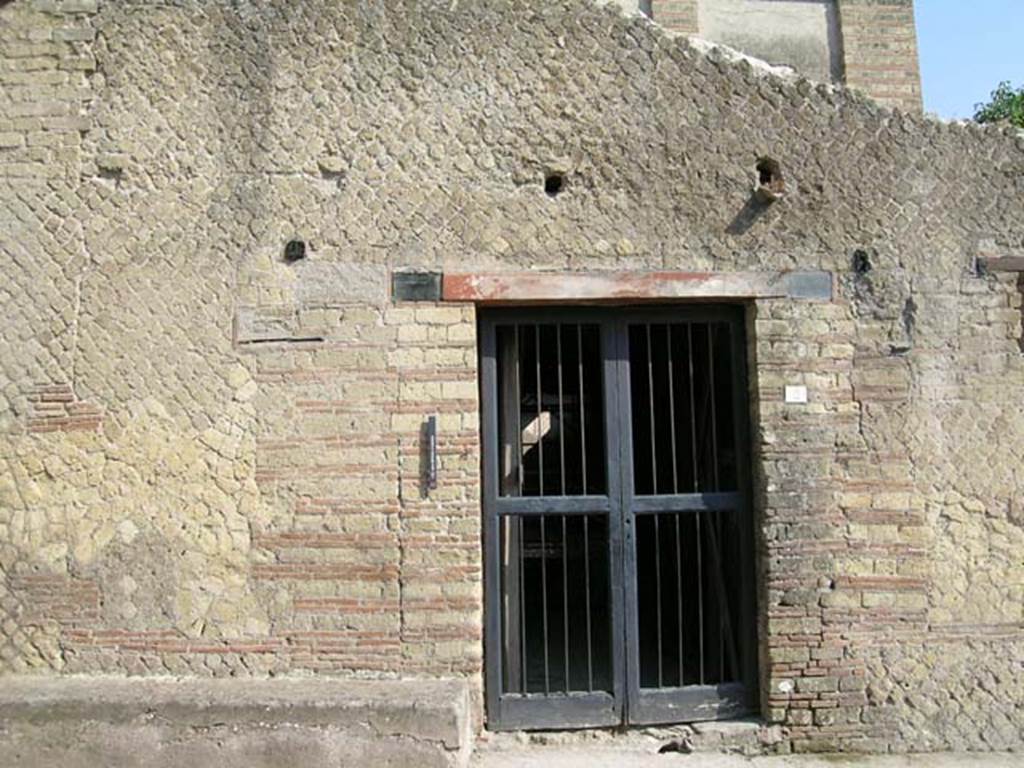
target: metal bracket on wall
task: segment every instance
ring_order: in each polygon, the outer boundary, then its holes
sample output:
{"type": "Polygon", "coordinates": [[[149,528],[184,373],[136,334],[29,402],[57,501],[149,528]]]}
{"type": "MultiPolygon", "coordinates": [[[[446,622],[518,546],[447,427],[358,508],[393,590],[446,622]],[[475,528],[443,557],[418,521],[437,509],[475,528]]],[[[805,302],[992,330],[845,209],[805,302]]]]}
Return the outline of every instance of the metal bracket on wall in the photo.
{"type": "Polygon", "coordinates": [[[437,421],[436,415],[430,415],[424,424],[425,463],[424,484],[427,491],[437,489],[438,479],[437,421]]]}

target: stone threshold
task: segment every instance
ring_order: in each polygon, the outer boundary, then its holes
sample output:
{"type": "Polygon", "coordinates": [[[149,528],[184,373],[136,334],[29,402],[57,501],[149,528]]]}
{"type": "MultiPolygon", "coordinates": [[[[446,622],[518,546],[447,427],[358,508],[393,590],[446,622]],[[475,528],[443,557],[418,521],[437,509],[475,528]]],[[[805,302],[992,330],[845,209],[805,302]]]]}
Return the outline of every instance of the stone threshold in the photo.
{"type": "Polygon", "coordinates": [[[225,679],[134,678],[71,676],[67,677],[3,677],[0,686],[0,764],[30,768],[59,765],[63,768],[92,768],[96,766],[216,766],[220,768],[270,768],[301,765],[409,765],[444,768],[461,768],[467,764],[473,747],[469,686],[464,681],[371,681],[324,678],[225,679]]]}
{"type": "Polygon", "coordinates": [[[478,763],[487,755],[515,753],[524,750],[542,754],[546,751],[559,750],[618,750],[630,753],[652,755],[680,755],[692,752],[704,755],[724,753],[756,756],[775,749],[783,740],[781,726],[767,724],[757,716],[734,719],[671,725],[632,725],[615,728],[603,728],[568,730],[483,732],[478,739],[475,759],[478,763]]]}

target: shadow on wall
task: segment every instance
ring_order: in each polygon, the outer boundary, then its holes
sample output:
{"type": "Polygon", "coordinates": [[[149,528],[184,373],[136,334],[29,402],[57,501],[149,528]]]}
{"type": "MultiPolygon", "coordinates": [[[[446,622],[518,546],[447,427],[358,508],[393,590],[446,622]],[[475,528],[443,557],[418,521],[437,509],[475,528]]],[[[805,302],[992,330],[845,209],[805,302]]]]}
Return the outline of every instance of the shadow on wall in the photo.
{"type": "Polygon", "coordinates": [[[764,202],[753,192],[743,207],[736,215],[725,231],[732,235],[738,235],[746,233],[763,214],[767,211],[769,204],[764,202]]]}

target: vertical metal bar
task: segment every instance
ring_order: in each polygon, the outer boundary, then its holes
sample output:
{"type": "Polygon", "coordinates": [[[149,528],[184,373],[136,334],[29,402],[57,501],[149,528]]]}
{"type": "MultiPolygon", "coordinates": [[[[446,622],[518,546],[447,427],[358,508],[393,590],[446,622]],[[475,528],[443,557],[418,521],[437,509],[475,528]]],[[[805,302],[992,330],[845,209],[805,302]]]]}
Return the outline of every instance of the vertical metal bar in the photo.
{"type": "Polygon", "coordinates": [[[679,494],[676,431],[676,426],[674,402],[674,363],[672,347],[672,323],[666,323],[667,337],[667,363],[669,398],[670,414],[670,425],[673,493],[679,494]]]}
{"type": "MultiPolygon", "coordinates": [[[[737,459],[737,486],[742,498],[741,507],[734,512],[738,516],[735,530],[741,566],[738,571],[744,581],[753,582],[754,564],[752,536],[754,526],[750,523],[751,507],[751,492],[749,435],[748,386],[746,352],[746,338],[743,313],[729,322],[731,378],[732,382],[731,404],[735,417],[733,421],[733,438],[737,459]]],[[[755,611],[753,590],[740,589],[736,595],[738,616],[731,635],[736,678],[751,687],[756,686],[756,664],[751,639],[754,634],[753,623],[755,611]]]]}
{"type": "MultiPolygon", "coordinates": [[[[483,440],[483,489],[482,500],[485,547],[484,553],[485,621],[485,697],[488,716],[501,721],[501,693],[506,690],[512,693],[519,678],[518,668],[505,674],[505,650],[502,646],[502,618],[500,521],[494,507],[499,487],[500,465],[496,439],[483,440]]],[[[497,328],[486,318],[480,318],[480,372],[482,391],[486,394],[481,403],[481,426],[486,436],[498,435],[498,383],[497,328]]],[[[515,635],[510,637],[518,637],[518,627],[515,635]]],[[[511,378],[507,372],[504,378],[511,378]]]]}
{"type": "Polygon", "coordinates": [[[663,659],[662,636],[662,597],[660,563],[660,513],[653,514],[654,526],[655,552],[656,611],[657,627],[657,639],[658,659],[657,663],[658,677],[658,688],[663,687],[663,659]]]}
{"type": "Polygon", "coordinates": [[[564,692],[568,693],[570,689],[569,671],[570,667],[569,642],[569,625],[568,610],[569,606],[568,593],[568,572],[567,561],[568,557],[567,538],[567,525],[566,520],[567,516],[563,514],[561,519],[562,525],[562,549],[563,605],[564,673],[564,692]]]}
{"type": "Polygon", "coordinates": [[[519,515],[518,520],[519,537],[519,550],[518,554],[519,560],[519,608],[520,614],[519,621],[521,629],[521,648],[520,652],[521,672],[521,693],[528,694],[527,657],[527,641],[525,607],[525,553],[524,518],[519,515]]]}
{"type": "Polygon", "coordinates": [[[517,453],[517,496],[523,496],[524,474],[524,457],[522,443],[522,415],[521,411],[522,403],[521,376],[521,357],[519,331],[518,322],[514,327],[515,358],[514,362],[515,376],[515,407],[516,411],[515,442],[517,453]]]}
{"type": "MultiPolygon", "coordinates": [[[[717,437],[717,420],[715,390],[714,323],[709,322],[707,326],[708,330],[708,387],[710,406],[712,468],[713,490],[721,490],[719,480],[717,437]]],[[[713,542],[717,584],[717,593],[724,601],[725,594],[721,559],[719,529],[719,514],[717,510],[712,513],[710,521],[713,542]]],[[[724,649],[723,612],[727,607],[723,604],[718,606],[719,679],[724,679],[724,649]]]]}
{"type": "Polygon", "coordinates": [[[540,323],[534,325],[535,331],[535,369],[537,392],[537,442],[539,477],[539,496],[545,496],[544,477],[543,431],[542,426],[542,405],[543,395],[542,391],[541,368],[540,323]]]}
{"type": "Polygon", "coordinates": [[[699,660],[699,681],[702,686],[705,681],[704,632],[703,589],[703,577],[701,519],[703,512],[697,512],[695,517],[697,552],[697,577],[698,616],[699,660]]]}
{"type": "Polygon", "coordinates": [[[678,657],[679,661],[678,680],[678,686],[683,687],[685,683],[684,670],[683,611],[683,592],[682,569],[680,523],[681,513],[675,513],[675,538],[676,552],[677,598],[678,638],[678,657]]]}
{"type": "Polygon", "coordinates": [[[544,686],[545,694],[550,694],[549,653],[548,608],[547,594],[548,586],[546,562],[547,558],[546,539],[546,523],[547,515],[539,515],[541,540],[542,599],[543,623],[544,665],[544,686]]]}
{"type": "Polygon", "coordinates": [[[584,560],[585,582],[587,648],[588,692],[593,692],[592,634],[591,599],[590,578],[589,535],[589,515],[583,515],[584,543],[584,560]]]}
{"type": "Polygon", "coordinates": [[[651,323],[645,323],[647,347],[647,366],[648,380],[650,437],[651,451],[652,493],[658,494],[657,479],[657,469],[654,403],[653,380],[653,350],[651,336],[651,323]]]}
{"type": "Polygon", "coordinates": [[[710,401],[713,480],[713,490],[721,490],[719,484],[717,434],[717,423],[715,393],[713,336],[713,324],[708,322],[708,341],[709,349],[708,386],[710,401]]]}
{"type": "MultiPolygon", "coordinates": [[[[711,551],[716,560],[715,566],[720,577],[717,583],[718,599],[722,607],[720,613],[720,627],[724,627],[724,636],[729,647],[731,668],[734,674],[738,673],[739,665],[729,603],[729,597],[725,587],[723,574],[721,540],[719,533],[721,516],[726,512],[722,510],[716,510],[717,521],[714,527],[709,531],[714,540],[711,551]]],[[[724,648],[720,648],[720,663],[724,677],[724,648]]]]}
{"type": "MultiPolygon", "coordinates": [[[[517,377],[518,353],[510,335],[503,337],[503,343],[499,351],[500,360],[496,362],[502,376],[495,386],[497,393],[497,402],[501,406],[498,415],[498,435],[500,439],[498,463],[500,468],[499,483],[497,490],[499,496],[514,497],[519,495],[518,484],[519,472],[522,456],[518,447],[517,436],[519,432],[517,393],[515,389],[517,377]]],[[[488,442],[496,442],[494,438],[488,438],[488,442]]]]}
{"type": "Polygon", "coordinates": [[[563,379],[562,348],[562,326],[559,322],[556,326],[557,354],[558,395],[559,423],[558,421],[560,460],[561,495],[566,496],[566,478],[564,428],[564,402],[563,379]]]}
{"type": "Polygon", "coordinates": [[[584,376],[582,330],[582,324],[578,324],[577,329],[579,392],[580,427],[581,443],[582,494],[586,496],[588,492],[587,475],[587,455],[585,413],[584,402],[584,376]]]}
{"type": "Polygon", "coordinates": [[[635,486],[631,413],[631,377],[629,325],[626,317],[611,318],[601,327],[608,332],[603,346],[608,360],[605,366],[605,410],[608,427],[609,464],[608,491],[612,504],[608,530],[611,570],[611,609],[616,631],[612,639],[614,690],[624,695],[619,711],[628,719],[630,711],[641,708],[639,649],[639,626],[637,604],[636,516],[632,506],[635,486]]]}
{"type": "MultiPolygon", "coordinates": [[[[742,614],[735,622],[732,617],[734,608],[731,602],[731,597],[726,591],[723,601],[725,608],[724,618],[725,622],[727,644],[729,652],[730,668],[733,680],[743,679],[743,674],[740,665],[740,655],[736,645],[742,641],[738,633],[743,624],[742,614]]],[[[732,593],[741,601],[741,596],[732,593]]],[[[730,514],[739,515],[738,510],[730,514]]],[[[742,606],[734,606],[742,611],[742,606]]]]}
{"type": "MultiPolygon", "coordinates": [[[[498,598],[504,619],[501,624],[503,643],[500,658],[504,686],[511,693],[526,693],[525,657],[526,649],[523,607],[522,530],[521,518],[499,517],[493,510],[487,509],[488,523],[498,528],[494,536],[505,532],[505,541],[501,553],[503,582],[498,598]]],[[[485,450],[492,450],[499,434],[502,436],[498,463],[502,468],[496,494],[502,496],[522,496],[522,465],[518,325],[512,325],[513,334],[501,336],[503,342],[499,351],[501,378],[490,391],[499,392],[495,402],[501,402],[499,430],[492,436],[486,436],[485,450]]],[[[490,346],[497,343],[497,326],[492,326],[493,336],[484,336],[490,346]]],[[[497,359],[490,364],[497,366],[497,359]]]]}
{"type": "Polygon", "coordinates": [[[518,528],[513,526],[515,519],[511,516],[498,517],[498,524],[505,539],[501,548],[502,590],[500,597],[503,614],[502,630],[503,634],[502,660],[503,666],[507,672],[505,676],[509,692],[514,692],[516,680],[520,680],[522,658],[522,649],[518,648],[517,642],[520,638],[522,615],[521,597],[522,593],[519,551],[519,541],[518,528]]]}
{"type": "Polygon", "coordinates": [[[700,486],[697,453],[696,417],[695,398],[695,385],[693,359],[693,346],[692,323],[686,323],[688,346],[687,350],[688,360],[689,386],[691,441],[691,450],[694,488],[694,492],[700,492],[700,486]]]}
{"type": "Polygon", "coordinates": [[[725,631],[726,623],[725,616],[728,609],[722,562],[720,527],[721,510],[714,510],[713,515],[713,543],[719,601],[718,613],[719,681],[725,681],[725,631]]]}

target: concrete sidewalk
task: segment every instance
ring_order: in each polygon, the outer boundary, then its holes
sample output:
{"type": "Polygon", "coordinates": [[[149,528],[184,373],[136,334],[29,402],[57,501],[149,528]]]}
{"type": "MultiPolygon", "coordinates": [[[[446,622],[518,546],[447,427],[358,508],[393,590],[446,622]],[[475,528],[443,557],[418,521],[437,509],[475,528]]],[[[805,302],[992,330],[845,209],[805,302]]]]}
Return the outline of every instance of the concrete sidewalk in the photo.
{"type": "Polygon", "coordinates": [[[640,749],[634,746],[621,748],[606,746],[525,746],[519,749],[481,749],[475,754],[471,764],[475,768],[958,768],[965,766],[980,768],[1024,768],[1024,754],[932,754],[885,756],[867,756],[843,754],[758,757],[710,753],[672,753],[660,754],[656,751],[640,749]]]}

